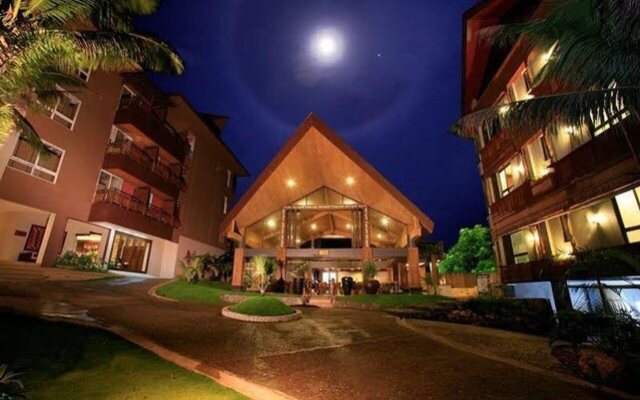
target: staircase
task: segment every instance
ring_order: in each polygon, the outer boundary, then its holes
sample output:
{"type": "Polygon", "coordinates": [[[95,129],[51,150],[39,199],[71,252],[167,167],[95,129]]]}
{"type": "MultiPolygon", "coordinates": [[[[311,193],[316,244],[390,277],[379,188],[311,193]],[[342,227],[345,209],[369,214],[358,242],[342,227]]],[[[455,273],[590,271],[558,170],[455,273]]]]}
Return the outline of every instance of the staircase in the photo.
{"type": "Polygon", "coordinates": [[[333,307],[334,297],[332,296],[323,296],[313,295],[310,299],[308,305],[313,306],[315,306],[321,308],[331,308],[333,307]]]}

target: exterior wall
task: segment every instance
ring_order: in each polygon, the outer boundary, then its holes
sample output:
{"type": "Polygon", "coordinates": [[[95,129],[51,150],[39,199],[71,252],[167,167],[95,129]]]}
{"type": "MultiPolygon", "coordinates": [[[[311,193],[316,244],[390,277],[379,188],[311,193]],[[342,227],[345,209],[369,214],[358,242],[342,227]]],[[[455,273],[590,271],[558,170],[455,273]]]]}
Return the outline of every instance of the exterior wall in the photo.
{"type": "Polygon", "coordinates": [[[90,91],[76,95],[82,103],[72,131],[46,116],[29,114],[28,119],[43,140],[64,150],[64,154],[56,182],[52,183],[7,167],[0,182],[0,198],[55,213],[57,217],[53,225],[50,239],[44,254],[43,265],[52,266],[62,246],[67,218],[87,221],[95,190],[98,177],[116,110],[121,88],[121,79],[119,75],[97,71],[91,74],[88,84],[90,91]]]}
{"type": "MultiPolygon", "coordinates": [[[[227,199],[227,210],[230,209],[235,191],[235,178],[239,176],[245,176],[246,172],[221,140],[219,131],[215,132],[203,122],[201,118],[181,96],[176,95],[171,97],[175,105],[169,109],[167,119],[180,132],[187,132],[195,142],[192,158],[186,178],[187,184],[187,190],[180,196],[180,202],[186,206],[181,208],[181,222],[180,235],[222,249],[224,244],[220,234],[220,224],[223,218],[225,195],[227,199]],[[227,186],[227,170],[231,171],[233,175],[230,187],[227,186]]],[[[215,252],[211,248],[208,252],[215,252]]]]}
{"type": "Polygon", "coordinates": [[[2,178],[5,170],[10,157],[17,142],[19,138],[19,134],[13,133],[5,137],[4,138],[0,137],[0,181],[2,178]]]}
{"type": "Polygon", "coordinates": [[[181,261],[185,259],[187,253],[201,255],[207,253],[217,256],[222,254],[225,252],[219,247],[215,246],[192,239],[185,236],[180,236],[178,241],[177,256],[175,262],[175,267],[176,275],[182,274],[181,265],[181,261]]]}
{"type": "MultiPolygon", "coordinates": [[[[49,218],[49,214],[41,212],[21,211],[15,210],[13,211],[0,212],[0,239],[0,261],[7,262],[17,262],[19,254],[24,248],[26,242],[27,236],[19,236],[15,235],[15,231],[22,231],[28,233],[32,225],[46,226],[49,218]]],[[[46,241],[43,240],[43,247],[46,245],[46,241]]],[[[40,251],[42,254],[43,248],[40,251]]]]}

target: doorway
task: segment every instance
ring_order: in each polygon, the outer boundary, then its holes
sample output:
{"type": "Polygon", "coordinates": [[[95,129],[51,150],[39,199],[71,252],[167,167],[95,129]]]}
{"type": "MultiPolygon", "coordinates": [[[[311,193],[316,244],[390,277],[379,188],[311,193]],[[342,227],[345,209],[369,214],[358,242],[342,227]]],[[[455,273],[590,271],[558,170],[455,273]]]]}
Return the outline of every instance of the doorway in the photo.
{"type": "Polygon", "coordinates": [[[109,260],[113,268],[133,272],[147,273],[147,269],[151,246],[152,241],[132,235],[116,231],[115,234],[109,260]]]}

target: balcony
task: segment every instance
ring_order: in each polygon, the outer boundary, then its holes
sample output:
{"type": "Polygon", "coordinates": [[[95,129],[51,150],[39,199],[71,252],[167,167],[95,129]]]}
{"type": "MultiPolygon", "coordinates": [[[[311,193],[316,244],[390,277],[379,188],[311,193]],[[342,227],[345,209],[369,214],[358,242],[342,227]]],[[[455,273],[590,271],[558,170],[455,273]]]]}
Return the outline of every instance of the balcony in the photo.
{"type": "Polygon", "coordinates": [[[144,136],[148,137],[152,141],[174,157],[178,162],[183,163],[189,151],[189,143],[169,125],[163,120],[145,103],[140,98],[134,98],[121,102],[115,118],[114,123],[128,132],[135,131],[144,136]]]}
{"type": "Polygon", "coordinates": [[[526,133],[515,133],[511,134],[506,130],[502,130],[489,141],[480,151],[480,158],[482,162],[482,170],[484,176],[490,176],[498,172],[498,169],[508,162],[531,137],[534,132],[526,133]]]}
{"type": "Polygon", "coordinates": [[[148,205],[135,197],[115,189],[101,190],[96,193],[89,217],[89,221],[102,222],[108,222],[151,235],[170,240],[172,239],[173,229],[179,227],[179,221],[175,216],[160,208],[148,205]]]}
{"type": "Polygon", "coordinates": [[[505,196],[499,199],[490,206],[491,214],[495,216],[518,211],[525,208],[533,199],[531,180],[527,180],[505,196]]]}
{"type": "Polygon", "coordinates": [[[125,174],[145,184],[153,187],[173,198],[177,198],[182,183],[181,178],[173,171],[171,167],[154,159],[141,148],[129,141],[120,141],[122,142],[112,143],[108,146],[103,165],[104,169],[120,173],[119,175],[125,174]]]}
{"type": "Polygon", "coordinates": [[[549,259],[543,259],[524,263],[504,266],[500,266],[501,280],[502,284],[542,281],[558,281],[566,279],[571,262],[561,262],[557,263],[549,259]]]}

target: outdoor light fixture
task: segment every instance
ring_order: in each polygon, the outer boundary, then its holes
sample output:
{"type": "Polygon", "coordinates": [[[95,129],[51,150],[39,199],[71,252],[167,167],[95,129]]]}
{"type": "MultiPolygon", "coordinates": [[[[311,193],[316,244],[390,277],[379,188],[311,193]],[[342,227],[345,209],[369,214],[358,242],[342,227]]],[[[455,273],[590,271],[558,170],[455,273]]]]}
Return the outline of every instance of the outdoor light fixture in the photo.
{"type": "Polygon", "coordinates": [[[389,219],[387,217],[383,217],[381,220],[382,225],[384,226],[388,226],[389,222],[389,219]]]}
{"type": "Polygon", "coordinates": [[[312,230],[316,230],[317,228],[317,224],[313,223],[310,225],[310,227],[312,230]]]}
{"type": "Polygon", "coordinates": [[[296,238],[295,242],[296,244],[300,244],[301,243],[301,239],[300,238],[296,238]]]}
{"type": "Polygon", "coordinates": [[[352,229],[352,225],[351,223],[347,223],[346,226],[346,228],[350,230],[352,229]]]}
{"type": "Polygon", "coordinates": [[[296,185],[296,181],[294,179],[290,178],[288,179],[287,179],[286,183],[287,187],[291,187],[290,188],[295,186],[296,185]]]}
{"type": "Polygon", "coordinates": [[[274,219],[271,219],[267,220],[267,226],[270,228],[274,228],[276,227],[276,223],[274,219]]]}
{"type": "Polygon", "coordinates": [[[351,186],[352,185],[355,183],[355,179],[353,177],[349,176],[350,177],[347,177],[345,181],[347,185],[351,186]]]}
{"type": "Polygon", "coordinates": [[[598,225],[602,224],[605,220],[605,218],[602,214],[598,213],[595,213],[588,216],[588,219],[591,224],[598,225]]]}
{"type": "Polygon", "coordinates": [[[526,237],[528,242],[531,244],[535,244],[539,242],[540,239],[538,233],[536,232],[529,232],[526,237]]]}

